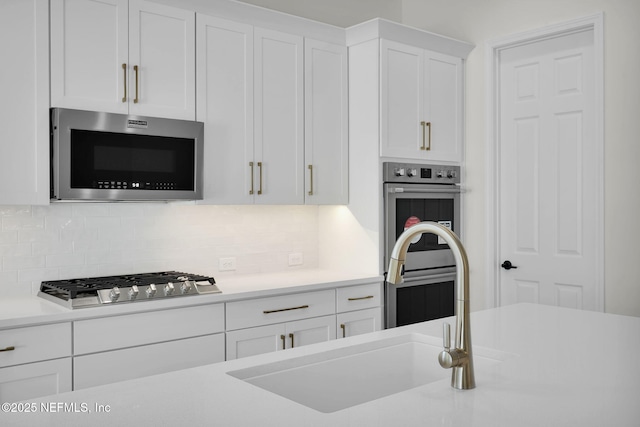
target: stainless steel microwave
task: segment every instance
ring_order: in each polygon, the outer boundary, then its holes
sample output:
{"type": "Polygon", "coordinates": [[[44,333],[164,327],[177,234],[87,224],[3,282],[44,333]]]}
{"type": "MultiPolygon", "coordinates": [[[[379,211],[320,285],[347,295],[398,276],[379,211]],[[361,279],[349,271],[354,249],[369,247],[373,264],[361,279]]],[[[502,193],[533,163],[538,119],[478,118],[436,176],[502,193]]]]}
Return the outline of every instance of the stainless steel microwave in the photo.
{"type": "Polygon", "coordinates": [[[204,125],[200,122],[57,108],[51,108],[51,200],[134,201],[179,200],[202,200],[203,172],[204,125]]]}

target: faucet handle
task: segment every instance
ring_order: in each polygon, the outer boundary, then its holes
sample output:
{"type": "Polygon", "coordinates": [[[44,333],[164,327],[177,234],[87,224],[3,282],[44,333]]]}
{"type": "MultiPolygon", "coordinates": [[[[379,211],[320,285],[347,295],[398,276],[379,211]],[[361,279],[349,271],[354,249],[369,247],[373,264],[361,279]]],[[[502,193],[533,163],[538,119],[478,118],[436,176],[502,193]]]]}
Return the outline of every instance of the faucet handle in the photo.
{"type": "Polygon", "coordinates": [[[449,351],[450,349],[450,324],[448,323],[443,323],[443,346],[445,351],[449,351]]]}

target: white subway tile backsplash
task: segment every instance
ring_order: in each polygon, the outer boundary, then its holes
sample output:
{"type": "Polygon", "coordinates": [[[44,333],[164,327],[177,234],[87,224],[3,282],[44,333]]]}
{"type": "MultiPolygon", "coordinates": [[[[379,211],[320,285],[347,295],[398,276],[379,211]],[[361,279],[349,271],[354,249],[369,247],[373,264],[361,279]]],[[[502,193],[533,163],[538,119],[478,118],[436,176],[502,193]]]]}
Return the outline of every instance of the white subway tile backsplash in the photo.
{"type": "Polygon", "coordinates": [[[189,203],[58,203],[47,206],[0,206],[0,296],[20,290],[25,294],[36,292],[41,281],[58,279],[168,270],[172,269],[217,275],[227,274],[218,272],[219,257],[235,257],[237,261],[235,275],[281,271],[288,271],[288,254],[292,252],[304,253],[304,269],[318,266],[318,208],[313,206],[208,206],[189,203]]]}

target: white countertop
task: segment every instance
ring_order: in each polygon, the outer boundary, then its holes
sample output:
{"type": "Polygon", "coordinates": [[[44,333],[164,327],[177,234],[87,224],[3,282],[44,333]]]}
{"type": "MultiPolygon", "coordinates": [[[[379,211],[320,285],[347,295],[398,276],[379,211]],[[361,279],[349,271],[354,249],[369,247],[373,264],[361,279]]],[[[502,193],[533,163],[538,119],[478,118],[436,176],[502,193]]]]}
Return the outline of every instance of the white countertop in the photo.
{"type": "Polygon", "coordinates": [[[222,292],[221,294],[199,295],[171,298],[151,302],[122,304],[78,309],[69,309],[36,296],[0,298],[0,329],[27,326],[48,323],[127,314],[164,309],[225,302],[244,299],[272,296],[290,293],[311,291],[331,288],[339,286],[349,286],[369,283],[382,282],[383,277],[320,269],[301,269],[278,273],[247,275],[224,275],[216,278],[216,283],[222,292]]]}
{"type": "Polygon", "coordinates": [[[451,388],[449,378],[332,413],[322,413],[227,375],[230,371],[340,347],[413,332],[440,337],[442,319],[314,345],[57,395],[31,401],[37,408],[35,413],[0,413],[0,424],[4,426],[105,426],[120,425],[157,426],[161,425],[210,426],[472,426],[638,426],[640,421],[640,367],[636,360],[640,350],[640,318],[566,309],[530,304],[521,304],[472,313],[471,328],[474,349],[489,348],[513,354],[488,372],[476,369],[477,388],[460,392],[451,388]],[[40,403],[62,409],[55,413],[42,413],[40,403]],[[96,405],[109,405],[109,412],[96,413],[96,405]],[[78,412],[63,411],[66,402],[67,408],[78,412]],[[83,414],[82,407],[92,412],[83,414]]]}

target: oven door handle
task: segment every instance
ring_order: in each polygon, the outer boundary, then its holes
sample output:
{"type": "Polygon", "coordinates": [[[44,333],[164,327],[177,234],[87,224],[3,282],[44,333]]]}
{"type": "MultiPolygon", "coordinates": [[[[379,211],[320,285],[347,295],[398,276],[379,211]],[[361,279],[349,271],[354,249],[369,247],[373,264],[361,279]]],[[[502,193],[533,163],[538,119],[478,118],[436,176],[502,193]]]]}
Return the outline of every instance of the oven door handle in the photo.
{"type": "MultiPolygon", "coordinates": [[[[393,286],[400,287],[405,287],[414,282],[424,282],[425,280],[431,282],[437,282],[443,279],[448,280],[454,280],[456,275],[455,271],[453,272],[439,273],[427,275],[414,276],[412,277],[403,276],[403,283],[393,286]]],[[[385,282],[386,278],[387,273],[385,273],[385,282]]]]}
{"type": "Polygon", "coordinates": [[[398,186],[391,186],[387,189],[389,193],[461,193],[465,191],[458,185],[452,185],[446,188],[437,187],[431,188],[418,188],[398,186]]]}

